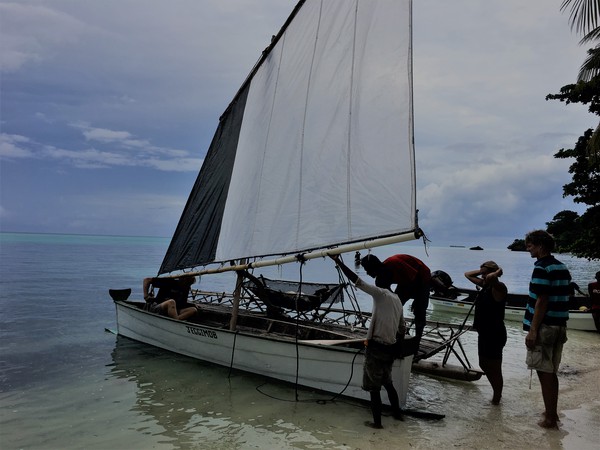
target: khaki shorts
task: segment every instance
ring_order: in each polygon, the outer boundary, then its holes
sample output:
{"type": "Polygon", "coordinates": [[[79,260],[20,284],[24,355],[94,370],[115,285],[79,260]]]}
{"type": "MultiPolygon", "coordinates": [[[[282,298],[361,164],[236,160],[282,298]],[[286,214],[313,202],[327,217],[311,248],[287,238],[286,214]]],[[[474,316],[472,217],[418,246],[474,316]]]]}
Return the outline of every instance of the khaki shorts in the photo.
{"type": "Polygon", "coordinates": [[[563,346],[567,339],[566,326],[552,326],[541,324],[538,334],[538,340],[534,348],[527,350],[526,363],[529,369],[533,369],[537,371],[549,373],[557,373],[561,359],[563,346]]]}

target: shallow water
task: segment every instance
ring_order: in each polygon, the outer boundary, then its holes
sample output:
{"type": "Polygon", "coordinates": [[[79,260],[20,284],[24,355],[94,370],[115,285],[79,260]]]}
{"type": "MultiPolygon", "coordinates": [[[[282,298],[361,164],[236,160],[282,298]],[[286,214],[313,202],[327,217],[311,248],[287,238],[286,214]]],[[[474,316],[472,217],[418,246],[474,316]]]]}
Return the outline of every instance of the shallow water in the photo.
{"type": "MultiPolygon", "coordinates": [[[[442,446],[473,448],[553,448],[576,449],[596,448],[600,419],[599,370],[600,334],[570,331],[559,376],[561,387],[559,402],[561,430],[543,430],[535,425],[544,406],[535,374],[529,390],[530,375],[524,364],[524,335],[517,323],[507,322],[509,336],[504,359],[505,389],[501,407],[490,406],[491,390],[485,378],[472,383],[445,381],[413,373],[407,407],[446,415],[440,422],[407,417],[403,423],[384,416],[384,430],[372,430],[362,425],[371,415],[366,405],[325,395],[190,359],[121,338],[104,329],[115,329],[115,311],[106,291],[110,287],[132,287],[139,297],[142,277],[156,273],[168,241],[164,239],[1,234],[0,239],[0,347],[0,447],[4,449],[88,448],[93,449],[173,449],[177,448],[226,449],[395,448],[436,448],[442,446]]],[[[458,283],[463,272],[493,258],[505,268],[505,280],[511,290],[525,291],[532,263],[528,255],[499,250],[430,249],[428,258],[421,247],[402,247],[402,251],[421,257],[434,269],[446,269],[458,283]]],[[[576,279],[582,286],[597,269],[585,261],[568,258],[572,272],[585,274],[576,279]]],[[[305,281],[331,281],[328,264],[318,268],[308,265],[302,270],[305,281]]],[[[475,336],[468,334],[464,344],[472,364],[476,366],[475,336]]],[[[272,274],[295,280],[298,274],[287,269],[272,269],[272,274]]],[[[452,318],[433,312],[429,316],[435,320],[448,320],[452,318]]],[[[228,289],[228,277],[222,277],[215,285],[228,289]]]]}

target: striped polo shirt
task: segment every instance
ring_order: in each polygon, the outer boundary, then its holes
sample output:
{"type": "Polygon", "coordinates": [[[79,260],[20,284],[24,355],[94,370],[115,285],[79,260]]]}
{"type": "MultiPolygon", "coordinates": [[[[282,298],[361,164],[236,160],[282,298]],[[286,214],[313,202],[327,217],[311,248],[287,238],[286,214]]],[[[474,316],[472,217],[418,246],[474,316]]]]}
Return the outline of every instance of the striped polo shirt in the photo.
{"type": "Polygon", "coordinates": [[[571,276],[566,266],[551,255],[536,260],[529,288],[529,297],[523,321],[523,329],[527,332],[530,328],[534,313],[535,305],[539,294],[548,294],[548,307],[542,323],[549,325],[565,326],[569,316],[569,300],[572,289],[570,285],[571,280],[571,276]]]}

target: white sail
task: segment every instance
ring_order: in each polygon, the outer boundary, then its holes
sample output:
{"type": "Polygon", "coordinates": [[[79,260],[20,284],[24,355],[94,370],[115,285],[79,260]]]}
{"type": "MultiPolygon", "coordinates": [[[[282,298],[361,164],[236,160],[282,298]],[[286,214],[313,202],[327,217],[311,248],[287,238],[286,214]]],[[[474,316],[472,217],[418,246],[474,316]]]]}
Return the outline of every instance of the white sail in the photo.
{"type": "Polygon", "coordinates": [[[409,27],[399,24],[410,20],[406,1],[368,1],[328,0],[307,2],[252,80],[245,109],[236,159],[217,250],[217,259],[225,260],[234,255],[259,255],[285,253],[410,230],[414,224],[414,183],[410,83],[409,27]]]}
{"type": "MultiPolygon", "coordinates": [[[[300,3],[226,113],[211,147],[220,145],[215,139],[225,136],[233,162],[230,176],[219,191],[224,203],[222,217],[218,218],[212,209],[199,207],[196,197],[209,189],[205,187],[191,196],[181,221],[209,212],[217,243],[211,255],[163,265],[162,272],[212,261],[227,261],[249,257],[292,254],[304,251],[416,231],[415,180],[412,103],[411,0],[307,0],[300,3]]],[[[200,245],[198,237],[203,231],[180,223],[172,247],[178,251],[187,244],[200,245]]]]}

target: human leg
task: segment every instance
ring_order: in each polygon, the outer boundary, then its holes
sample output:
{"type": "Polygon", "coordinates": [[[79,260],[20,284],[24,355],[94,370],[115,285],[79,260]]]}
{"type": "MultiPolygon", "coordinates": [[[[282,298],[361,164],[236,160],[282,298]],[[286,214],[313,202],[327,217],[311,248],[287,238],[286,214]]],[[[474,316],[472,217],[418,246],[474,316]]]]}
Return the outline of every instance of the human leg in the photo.
{"type": "Polygon", "coordinates": [[[419,343],[423,334],[424,328],[426,324],[426,311],[429,304],[429,293],[430,289],[429,284],[424,283],[416,289],[415,297],[413,301],[413,311],[415,319],[415,336],[417,340],[417,343],[419,343]]]}
{"type": "Polygon", "coordinates": [[[196,307],[189,307],[180,311],[177,318],[180,320],[185,320],[197,314],[198,310],[196,307]]]}
{"type": "Polygon", "coordinates": [[[539,366],[535,367],[540,383],[545,408],[544,419],[537,424],[545,428],[556,428],[558,425],[558,414],[557,409],[559,389],[559,383],[557,374],[562,356],[563,345],[567,340],[566,327],[562,326],[549,326],[542,324],[539,333],[539,338],[541,345],[541,361],[539,366]]]}
{"type": "MultiPolygon", "coordinates": [[[[370,393],[371,404],[371,408],[373,419],[372,423],[368,422],[367,425],[376,428],[383,428],[381,422],[382,408],[382,404],[380,391],[383,386],[391,385],[391,372],[393,361],[393,357],[387,354],[372,341],[371,345],[367,346],[363,371],[363,379],[362,388],[370,393]]],[[[396,404],[398,404],[397,394],[394,388],[392,396],[395,392],[396,404]]],[[[390,398],[390,402],[394,401],[390,398]]],[[[390,395],[390,390],[387,394],[390,395]]]]}
{"type": "Polygon", "coordinates": [[[499,404],[502,396],[503,384],[502,363],[503,349],[507,341],[506,328],[489,327],[478,332],[478,345],[479,365],[484,372],[493,390],[492,404],[497,405],[499,404]]]}
{"type": "Polygon", "coordinates": [[[159,305],[162,310],[165,311],[167,315],[171,318],[177,319],[178,315],[176,307],[176,303],[174,299],[170,299],[163,302],[159,305]]]}
{"type": "Polygon", "coordinates": [[[395,388],[391,382],[384,384],[384,389],[385,387],[392,410],[392,414],[395,419],[399,420],[403,420],[403,419],[399,404],[399,400],[397,392],[395,388]]]}
{"type": "Polygon", "coordinates": [[[383,428],[381,420],[382,412],[382,403],[381,398],[380,391],[370,391],[371,407],[372,414],[373,418],[373,423],[366,423],[373,428],[379,429],[383,428]]]}
{"type": "Polygon", "coordinates": [[[552,373],[537,371],[538,377],[540,382],[545,409],[545,419],[537,423],[543,428],[556,428],[558,425],[558,417],[557,408],[559,388],[559,381],[556,373],[552,373]]]}
{"type": "Polygon", "coordinates": [[[480,367],[484,372],[493,390],[492,404],[497,405],[499,404],[502,396],[503,384],[503,376],[501,368],[502,360],[491,359],[480,357],[479,362],[480,367]]]}

